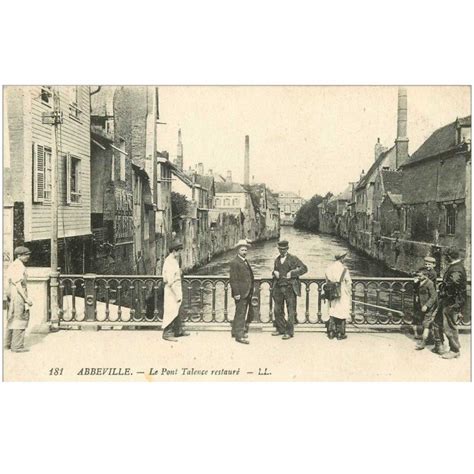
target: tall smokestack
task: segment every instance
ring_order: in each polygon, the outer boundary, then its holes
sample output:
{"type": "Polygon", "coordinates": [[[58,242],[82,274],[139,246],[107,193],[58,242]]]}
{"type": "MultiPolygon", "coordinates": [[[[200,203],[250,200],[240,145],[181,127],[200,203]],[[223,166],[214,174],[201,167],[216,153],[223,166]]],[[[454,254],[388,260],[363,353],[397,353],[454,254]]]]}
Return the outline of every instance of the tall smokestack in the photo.
{"type": "Polygon", "coordinates": [[[232,182],[232,171],[230,170],[227,171],[226,182],[232,182]]]}
{"type": "Polygon", "coordinates": [[[178,139],[177,152],[176,165],[179,170],[183,170],[183,164],[184,166],[183,159],[183,147],[182,142],[181,129],[179,129],[178,132],[178,139]]]}
{"type": "Polygon", "coordinates": [[[244,184],[249,186],[250,182],[249,159],[249,137],[247,134],[245,137],[245,148],[244,169],[244,184]]]}
{"type": "Polygon", "coordinates": [[[407,91],[405,87],[399,87],[398,92],[398,104],[397,127],[397,137],[395,141],[396,147],[396,170],[408,159],[408,144],[409,140],[407,136],[407,91]]]}

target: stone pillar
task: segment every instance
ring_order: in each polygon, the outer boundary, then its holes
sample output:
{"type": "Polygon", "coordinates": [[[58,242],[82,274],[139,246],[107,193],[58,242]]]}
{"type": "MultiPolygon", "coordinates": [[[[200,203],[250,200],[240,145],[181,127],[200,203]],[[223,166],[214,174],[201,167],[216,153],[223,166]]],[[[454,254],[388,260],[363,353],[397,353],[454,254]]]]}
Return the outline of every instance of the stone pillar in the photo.
{"type": "Polygon", "coordinates": [[[27,267],[27,271],[28,277],[27,282],[28,294],[29,298],[33,301],[33,305],[30,309],[30,320],[27,329],[27,333],[48,333],[50,329],[48,321],[49,317],[49,309],[48,304],[50,300],[48,292],[49,290],[50,268],[46,267],[27,267]]]}

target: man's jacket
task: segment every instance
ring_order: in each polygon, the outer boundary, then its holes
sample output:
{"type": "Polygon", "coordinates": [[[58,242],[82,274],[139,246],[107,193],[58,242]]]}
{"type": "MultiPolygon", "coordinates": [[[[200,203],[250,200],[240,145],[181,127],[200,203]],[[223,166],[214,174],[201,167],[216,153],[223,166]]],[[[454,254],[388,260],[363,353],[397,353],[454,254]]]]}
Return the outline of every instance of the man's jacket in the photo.
{"type": "MultiPolygon", "coordinates": [[[[286,278],[288,280],[288,284],[293,288],[293,290],[297,296],[301,296],[301,283],[299,280],[299,276],[305,274],[308,270],[305,264],[297,257],[293,255],[288,253],[286,257],[285,261],[283,265],[287,271],[286,278]]],[[[273,278],[273,287],[277,289],[282,282],[281,279],[286,276],[281,274],[281,270],[280,255],[275,260],[274,267],[274,271],[280,271],[280,279],[273,278]]]]}
{"type": "Polygon", "coordinates": [[[438,298],[436,288],[433,282],[428,278],[424,283],[419,285],[417,292],[417,295],[420,311],[423,306],[427,306],[427,314],[431,314],[435,310],[437,306],[437,300],[438,298]]]}
{"type": "Polygon", "coordinates": [[[253,272],[247,260],[244,260],[237,255],[230,263],[230,282],[232,297],[240,296],[242,298],[247,298],[252,294],[253,290],[254,277],[253,272]]]}
{"type": "Polygon", "coordinates": [[[466,271],[463,265],[460,261],[451,264],[446,270],[443,277],[443,281],[440,288],[440,297],[445,305],[454,305],[460,308],[463,306],[466,300],[466,283],[467,279],[466,275],[466,271]]]}

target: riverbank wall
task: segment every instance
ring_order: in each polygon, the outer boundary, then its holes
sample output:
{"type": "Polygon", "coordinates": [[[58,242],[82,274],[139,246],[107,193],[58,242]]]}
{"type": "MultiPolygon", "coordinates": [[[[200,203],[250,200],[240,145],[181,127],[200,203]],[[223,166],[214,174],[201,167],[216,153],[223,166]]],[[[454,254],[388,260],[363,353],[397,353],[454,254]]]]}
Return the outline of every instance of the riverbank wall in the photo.
{"type": "MultiPolygon", "coordinates": [[[[183,242],[183,249],[181,255],[181,267],[184,272],[189,272],[197,269],[201,266],[207,264],[212,258],[221,254],[234,248],[241,239],[245,238],[246,230],[242,217],[240,213],[225,213],[214,211],[210,211],[207,221],[186,217],[181,219],[177,236],[183,242]]],[[[276,239],[280,236],[279,226],[275,228],[264,225],[258,227],[252,240],[254,242],[258,242],[276,239]]]]}

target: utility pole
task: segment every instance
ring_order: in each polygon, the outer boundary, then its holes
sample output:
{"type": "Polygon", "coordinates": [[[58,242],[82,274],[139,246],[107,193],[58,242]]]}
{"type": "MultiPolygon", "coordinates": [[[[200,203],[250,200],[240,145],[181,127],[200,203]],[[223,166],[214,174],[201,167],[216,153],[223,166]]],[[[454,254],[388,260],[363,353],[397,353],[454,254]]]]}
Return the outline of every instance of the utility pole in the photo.
{"type": "Polygon", "coordinates": [[[58,288],[59,282],[58,259],[58,163],[58,130],[63,121],[62,113],[60,109],[59,93],[54,85],[51,89],[53,104],[53,111],[49,114],[43,114],[43,123],[51,124],[53,128],[52,140],[51,165],[51,221],[52,225],[51,234],[50,275],[50,296],[51,318],[50,322],[51,329],[57,329],[59,324],[58,305],[58,288]]]}

